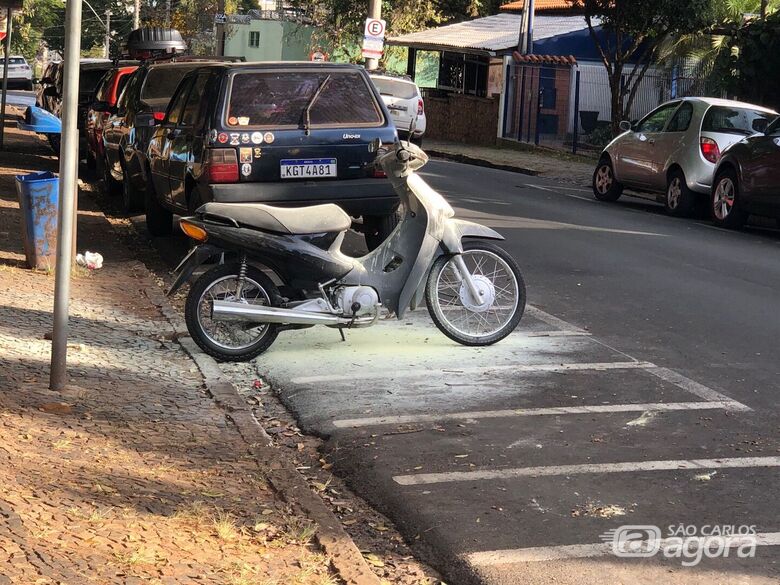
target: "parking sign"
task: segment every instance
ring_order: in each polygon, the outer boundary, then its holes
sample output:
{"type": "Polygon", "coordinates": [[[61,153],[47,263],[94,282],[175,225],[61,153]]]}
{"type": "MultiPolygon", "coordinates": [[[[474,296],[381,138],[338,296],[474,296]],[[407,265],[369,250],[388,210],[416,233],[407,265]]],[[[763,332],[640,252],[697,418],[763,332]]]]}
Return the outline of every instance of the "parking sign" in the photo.
{"type": "Polygon", "coordinates": [[[379,38],[380,39],[384,38],[386,25],[386,20],[367,18],[365,24],[364,36],[367,37],[379,38]]]}
{"type": "Polygon", "coordinates": [[[364,38],[362,49],[362,56],[365,58],[373,58],[377,59],[381,58],[383,53],[384,39],[386,24],[386,20],[367,18],[365,23],[364,38]]]}

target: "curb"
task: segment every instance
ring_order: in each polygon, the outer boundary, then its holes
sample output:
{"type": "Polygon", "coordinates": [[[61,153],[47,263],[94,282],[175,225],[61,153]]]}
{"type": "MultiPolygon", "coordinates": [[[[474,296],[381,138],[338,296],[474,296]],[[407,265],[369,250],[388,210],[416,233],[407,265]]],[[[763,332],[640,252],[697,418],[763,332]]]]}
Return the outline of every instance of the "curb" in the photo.
{"type": "Polygon", "coordinates": [[[432,149],[425,151],[427,155],[466,164],[507,171],[532,176],[539,176],[542,172],[535,170],[523,167],[492,162],[486,159],[479,158],[466,155],[432,149]]]}
{"type": "MultiPolygon", "coordinates": [[[[380,585],[380,580],[369,567],[359,550],[334,514],[312,490],[300,474],[278,449],[272,446],[272,440],[257,420],[251,409],[241,397],[232,382],[223,375],[216,361],[201,351],[186,332],[186,325],[156,284],[144,290],[150,301],[158,307],[174,329],[179,344],[192,359],[202,374],[207,391],[235,425],[274,491],[288,504],[298,506],[318,527],[316,538],[325,553],[330,557],[332,566],[347,585],[380,585]]],[[[138,263],[148,275],[148,271],[142,263],[138,263]]]]}

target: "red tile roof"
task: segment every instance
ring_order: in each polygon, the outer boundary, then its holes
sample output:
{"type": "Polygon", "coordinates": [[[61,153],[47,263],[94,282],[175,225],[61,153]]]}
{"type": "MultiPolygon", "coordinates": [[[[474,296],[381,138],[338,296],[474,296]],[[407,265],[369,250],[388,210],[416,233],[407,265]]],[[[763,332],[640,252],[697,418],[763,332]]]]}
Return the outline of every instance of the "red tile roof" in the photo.
{"type": "Polygon", "coordinates": [[[524,55],[516,51],[512,53],[514,62],[529,64],[576,65],[577,62],[574,56],[539,55],[532,54],[524,55]]]}
{"type": "MultiPolygon", "coordinates": [[[[563,11],[572,9],[578,3],[577,0],[534,0],[534,12],[553,11],[563,11]]],[[[517,12],[522,11],[526,0],[516,0],[503,5],[500,7],[501,11],[510,12],[517,12]]]]}

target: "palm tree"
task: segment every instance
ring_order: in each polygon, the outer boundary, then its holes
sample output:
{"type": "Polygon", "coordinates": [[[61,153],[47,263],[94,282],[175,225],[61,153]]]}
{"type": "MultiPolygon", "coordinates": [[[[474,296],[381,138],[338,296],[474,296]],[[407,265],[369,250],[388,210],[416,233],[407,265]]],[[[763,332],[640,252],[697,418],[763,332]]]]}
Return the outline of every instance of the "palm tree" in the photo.
{"type": "Polygon", "coordinates": [[[661,47],[658,61],[670,67],[677,67],[682,63],[686,77],[693,77],[697,82],[690,90],[694,92],[701,92],[713,68],[717,55],[727,45],[728,31],[740,26],[746,19],[758,15],[761,19],[780,9],[780,0],[725,0],[725,2],[718,1],[714,3],[717,24],[713,31],[703,31],[674,38],[667,38],[661,47]]]}

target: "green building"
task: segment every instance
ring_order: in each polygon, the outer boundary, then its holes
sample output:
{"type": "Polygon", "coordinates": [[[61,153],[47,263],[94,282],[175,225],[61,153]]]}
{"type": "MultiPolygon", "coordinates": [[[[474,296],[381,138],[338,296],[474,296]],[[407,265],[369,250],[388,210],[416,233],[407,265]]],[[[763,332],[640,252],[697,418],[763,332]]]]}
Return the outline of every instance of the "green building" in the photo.
{"type": "Polygon", "coordinates": [[[319,47],[314,46],[312,37],[315,29],[291,11],[270,11],[252,10],[248,14],[230,15],[216,15],[217,55],[245,57],[247,61],[296,61],[309,60],[312,52],[319,47]]]}

